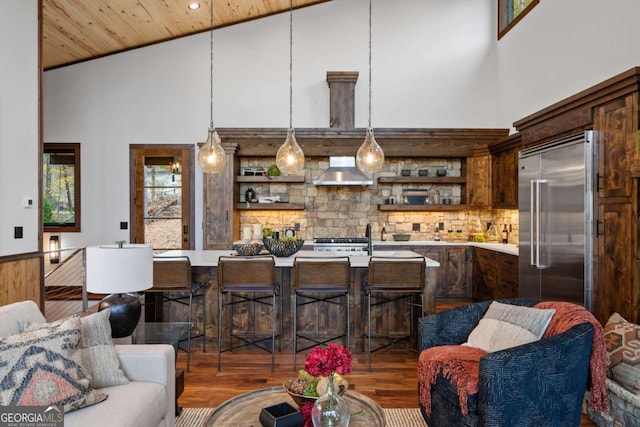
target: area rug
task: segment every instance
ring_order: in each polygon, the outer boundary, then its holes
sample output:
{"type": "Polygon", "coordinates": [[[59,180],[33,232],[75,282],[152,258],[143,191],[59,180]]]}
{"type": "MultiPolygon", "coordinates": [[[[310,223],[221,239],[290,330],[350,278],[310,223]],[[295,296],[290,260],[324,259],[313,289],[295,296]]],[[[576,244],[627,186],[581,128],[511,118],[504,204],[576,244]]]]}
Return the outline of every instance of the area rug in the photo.
{"type": "MultiPolygon", "coordinates": [[[[383,408],[384,413],[387,424],[387,427],[427,427],[422,417],[418,408],[402,409],[395,408],[387,409],[383,408]]],[[[176,420],[176,427],[202,427],[213,410],[213,408],[184,408],[181,414],[176,420]]]]}

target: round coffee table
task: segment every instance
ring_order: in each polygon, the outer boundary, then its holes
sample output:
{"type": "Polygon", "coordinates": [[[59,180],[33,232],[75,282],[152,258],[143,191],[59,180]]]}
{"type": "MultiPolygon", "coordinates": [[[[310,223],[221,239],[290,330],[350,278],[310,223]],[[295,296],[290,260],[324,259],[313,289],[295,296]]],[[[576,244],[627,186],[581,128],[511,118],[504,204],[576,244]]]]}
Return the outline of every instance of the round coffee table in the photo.
{"type": "MultiPolygon", "coordinates": [[[[259,415],[262,409],[285,401],[295,408],[297,407],[282,386],[268,388],[260,389],[237,396],[223,403],[216,408],[205,423],[205,427],[260,427],[259,415]]],[[[350,412],[355,413],[362,411],[363,413],[352,418],[349,423],[349,427],[385,427],[386,423],[382,409],[375,401],[357,392],[347,391],[344,395],[349,405],[350,412]]]]}

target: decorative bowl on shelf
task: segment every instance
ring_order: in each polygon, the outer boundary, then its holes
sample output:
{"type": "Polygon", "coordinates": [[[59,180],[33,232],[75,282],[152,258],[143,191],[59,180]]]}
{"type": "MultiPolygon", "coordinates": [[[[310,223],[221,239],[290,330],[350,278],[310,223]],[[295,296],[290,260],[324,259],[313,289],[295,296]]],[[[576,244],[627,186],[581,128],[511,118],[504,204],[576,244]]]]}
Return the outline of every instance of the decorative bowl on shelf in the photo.
{"type": "MultiPolygon", "coordinates": [[[[315,402],[318,397],[299,394],[291,390],[291,383],[294,381],[290,379],[283,382],[283,386],[285,390],[295,403],[300,407],[309,402],[315,402]]],[[[337,388],[338,394],[342,396],[346,391],[348,387],[348,383],[346,381],[337,388]]]]}
{"type": "Polygon", "coordinates": [[[259,254],[264,249],[264,244],[260,241],[255,241],[251,242],[241,242],[233,244],[233,250],[236,251],[237,255],[242,256],[255,256],[259,254]]]}
{"type": "Polygon", "coordinates": [[[273,255],[277,257],[286,257],[290,256],[294,254],[301,249],[303,244],[304,244],[304,240],[287,240],[281,239],[265,238],[263,240],[264,246],[267,251],[273,255]]]}
{"type": "Polygon", "coordinates": [[[411,237],[411,234],[393,234],[393,237],[395,241],[409,241],[411,237]]]}

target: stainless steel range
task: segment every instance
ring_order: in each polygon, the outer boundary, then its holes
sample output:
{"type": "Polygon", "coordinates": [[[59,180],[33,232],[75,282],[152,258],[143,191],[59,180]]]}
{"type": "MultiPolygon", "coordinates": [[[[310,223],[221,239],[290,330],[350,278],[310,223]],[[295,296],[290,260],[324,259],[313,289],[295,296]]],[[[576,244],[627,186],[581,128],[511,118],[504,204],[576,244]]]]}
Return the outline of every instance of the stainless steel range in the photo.
{"type": "Polygon", "coordinates": [[[348,255],[367,255],[368,242],[368,238],[314,238],[313,241],[314,247],[314,251],[333,252],[348,255]]]}

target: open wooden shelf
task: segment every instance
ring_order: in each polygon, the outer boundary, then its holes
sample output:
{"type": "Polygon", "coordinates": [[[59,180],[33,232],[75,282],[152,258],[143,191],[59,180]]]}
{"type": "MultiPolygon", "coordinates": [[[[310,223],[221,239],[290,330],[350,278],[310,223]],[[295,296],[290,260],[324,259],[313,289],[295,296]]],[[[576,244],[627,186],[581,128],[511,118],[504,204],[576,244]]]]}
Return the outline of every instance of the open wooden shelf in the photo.
{"type": "Polygon", "coordinates": [[[304,204],[279,203],[250,203],[248,206],[247,203],[239,203],[235,206],[237,210],[304,210],[304,204]]]}
{"type": "Polygon", "coordinates": [[[466,184],[466,177],[431,177],[409,176],[400,176],[398,177],[379,177],[378,180],[379,183],[414,183],[437,184],[466,184]]]}
{"type": "Polygon", "coordinates": [[[403,204],[378,204],[378,210],[383,211],[452,211],[467,210],[467,204],[449,204],[447,205],[439,204],[419,205],[403,204]]]}
{"type": "Polygon", "coordinates": [[[305,176],[236,176],[236,182],[251,183],[305,183],[305,176]]]}

